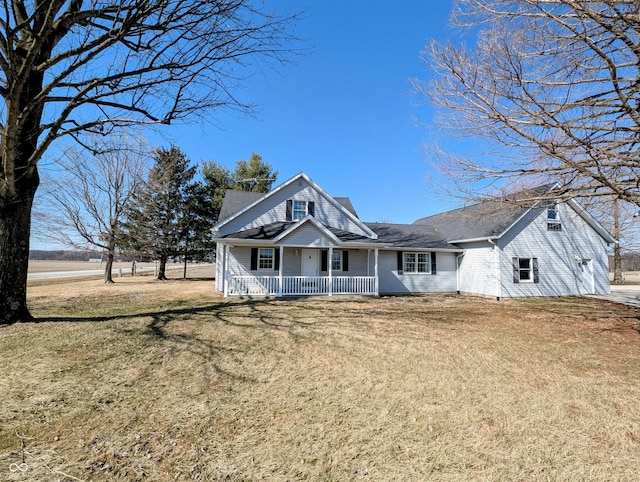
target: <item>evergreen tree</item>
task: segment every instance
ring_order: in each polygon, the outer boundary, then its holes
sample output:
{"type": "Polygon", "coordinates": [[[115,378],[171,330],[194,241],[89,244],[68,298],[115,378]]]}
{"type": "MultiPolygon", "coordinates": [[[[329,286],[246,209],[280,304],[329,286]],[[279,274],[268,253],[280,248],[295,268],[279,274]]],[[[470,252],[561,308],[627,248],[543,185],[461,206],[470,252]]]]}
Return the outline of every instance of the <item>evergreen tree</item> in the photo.
{"type": "Polygon", "coordinates": [[[227,168],[214,161],[204,162],[202,171],[204,184],[209,196],[210,202],[210,215],[213,223],[217,222],[222,205],[226,190],[235,184],[234,178],[234,174],[227,168]]]}
{"type": "Polygon", "coordinates": [[[242,160],[237,161],[235,170],[233,175],[234,179],[233,189],[245,191],[264,193],[269,192],[278,175],[278,171],[273,171],[272,166],[262,161],[262,156],[253,152],[248,161],[242,160]]]}
{"type": "Polygon", "coordinates": [[[152,156],[155,162],[150,172],[148,179],[134,195],[126,211],[126,219],[123,229],[124,249],[134,253],[143,259],[154,259],[159,261],[158,280],[166,279],[165,269],[167,261],[182,254],[181,247],[185,233],[188,213],[184,207],[187,203],[190,182],[196,173],[195,166],[189,167],[190,161],[179,148],[172,146],[168,149],[159,148],[155,150],[152,156]]]}
{"type": "Polygon", "coordinates": [[[180,223],[179,256],[183,257],[184,265],[183,277],[186,278],[187,261],[204,261],[216,250],[211,229],[213,225],[211,209],[212,201],[210,192],[203,183],[195,182],[187,186],[184,193],[180,223]]]}
{"type": "Polygon", "coordinates": [[[274,171],[271,165],[264,162],[259,154],[253,153],[248,161],[242,160],[237,161],[235,169],[232,171],[214,161],[204,162],[203,167],[204,188],[209,192],[211,211],[211,221],[217,222],[224,197],[227,189],[232,189],[244,191],[265,193],[269,192],[277,177],[279,171],[274,171]]]}

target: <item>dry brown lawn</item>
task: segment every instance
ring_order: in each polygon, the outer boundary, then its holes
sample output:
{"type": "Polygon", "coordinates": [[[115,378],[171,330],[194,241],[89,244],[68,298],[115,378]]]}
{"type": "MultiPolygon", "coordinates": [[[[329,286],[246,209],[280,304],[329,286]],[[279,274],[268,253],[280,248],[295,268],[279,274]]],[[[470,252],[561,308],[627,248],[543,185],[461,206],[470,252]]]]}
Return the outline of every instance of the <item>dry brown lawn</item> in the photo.
{"type": "Polygon", "coordinates": [[[274,300],[224,299],[214,293],[211,280],[173,280],[164,283],[142,278],[122,278],[112,287],[97,281],[34,285],[29,292],[31,308],[43,322],[0,328],[0,480],[33,481],[190,480],[371,481],[474,480],[638,481],[640,462],[640,336],[637,330],[639,310],[594,299],[560,299],[497,301],[450,295],[405,297],[274,300]]]}

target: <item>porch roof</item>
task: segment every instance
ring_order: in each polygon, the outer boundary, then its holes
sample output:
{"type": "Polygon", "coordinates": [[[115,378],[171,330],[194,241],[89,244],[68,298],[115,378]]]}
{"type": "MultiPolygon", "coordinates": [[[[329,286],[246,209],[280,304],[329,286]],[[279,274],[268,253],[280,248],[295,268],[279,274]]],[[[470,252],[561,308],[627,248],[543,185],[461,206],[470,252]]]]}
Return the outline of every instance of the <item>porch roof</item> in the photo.
{"type": "MultiPolygon", "coordinates": [[[[428,226],[378,223],[366,223],[366,225],[378,235],[378,239],[373,239],[336,228],[325,226],[327,230],[337,237],[341,242],[373,245],[388,248],[438,249],[460,251],[459,247],[448,243],[438,232],[428,226]]],[[[275,241],[281,235],[294,226],[298,222],[275,222],[266,225],[224,235],[222,239],[248,240],[255,241],[275,241]]]]}
{"type": "MultiPolygon", "coordinates": [[[[227,239],[256,240],[262,240],[269,241],[277,238],[299,222],[297,220],[292,222],[276,222],[268,224],[262,226],[224,235],[222,238],[227,239]]],[[[327,230],[337,237],[341,242],[370,242],[371,238],[354,233],[331,227],[325,226],[327,230]]]]}

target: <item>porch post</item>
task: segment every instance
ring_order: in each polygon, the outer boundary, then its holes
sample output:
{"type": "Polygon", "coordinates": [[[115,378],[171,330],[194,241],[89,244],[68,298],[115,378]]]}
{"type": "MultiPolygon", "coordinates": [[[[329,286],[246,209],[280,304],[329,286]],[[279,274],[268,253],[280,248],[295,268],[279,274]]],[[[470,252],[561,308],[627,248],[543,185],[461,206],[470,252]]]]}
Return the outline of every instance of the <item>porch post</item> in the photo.
{"type": "Polygon", "coordinates": [[[332,297],[333,291],[332,266],[332,262],[333,246],[329,247],[327,263],[328,275],[328,295],[332,297]]]}
{"type": "Polygon", "coordinates": [[[282,298],[283,291],[282,287],[283,281],[283,271],[284,259],[283,254],[284,256],[284,246],[280,244],[279,251],[279,264],[278,285],[277,296],[282,298]]]}
{"type": "Polygon", "coordinates": [[[224,250],[223,267],[223,296],[226,297],[228,296],[228,286],[229,282],[228,265],[228,260],[230,251],[230,247],[227,243],[224,250]]]}
{"type": "Polygon", "coordinates": [[[379,294],[379,286],[378,265],[378,256],[379,252],[378,248],[375,248],[374,253],[374,285],[375,295],[378,296],[379,294]]]}

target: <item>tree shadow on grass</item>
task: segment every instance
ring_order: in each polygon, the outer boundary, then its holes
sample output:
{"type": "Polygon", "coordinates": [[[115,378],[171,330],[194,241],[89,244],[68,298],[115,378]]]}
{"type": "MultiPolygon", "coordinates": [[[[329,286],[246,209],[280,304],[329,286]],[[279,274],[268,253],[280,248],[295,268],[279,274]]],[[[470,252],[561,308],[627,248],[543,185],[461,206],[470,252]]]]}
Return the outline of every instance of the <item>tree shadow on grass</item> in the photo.
{"type": "Polygon", "coordinates": [[[249,338],[242,335],[244,329],[265,332],[285,331],[295,343],[313,335],[305,330],[311,323],[303,321],[297,321],[284,310],[272,305],[278,301],[266,299],[245,299],[241,300],[214,302],[194,307],[179,307],[156,310],[141,310],[129,313],[100,316],[53,316],[38,318],[37,323],[96,323],[119,322],[131,320],[132,324],[121,323],[114,325],[114,330],[124,336],[151,336],[153,340],[149,346],[164,346],[171,355],[185,351],[197,356],[218,376],[239,381],[257,382],[241,370],[230,370],[229,367],[242,366],[243,353],[250,348],[240,343],[227,343],[215,337],[215,328],[200,330],[190,322],[195,320],[205,325],[216,324],[233,328],[237,340],[249,338]],[[181,322],[190,323],[186,330],[181,329],[181,322]]]}

